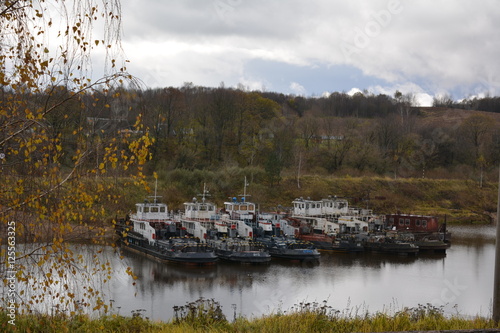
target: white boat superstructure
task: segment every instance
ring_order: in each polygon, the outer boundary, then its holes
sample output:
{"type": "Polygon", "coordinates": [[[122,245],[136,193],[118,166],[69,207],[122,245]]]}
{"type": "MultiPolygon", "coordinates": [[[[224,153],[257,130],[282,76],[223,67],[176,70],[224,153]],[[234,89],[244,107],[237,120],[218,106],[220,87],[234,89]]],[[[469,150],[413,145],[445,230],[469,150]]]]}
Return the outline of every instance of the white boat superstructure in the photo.
{"type": "Polygon", "coordinates": [[[274,215],[270,213],[259,213],[258,216],[258,226],[261,227],[265,234],[266,233],[272,233],[273,229],[273,223],[274,215]]]}
{"type": "Polygon", "coordinates": [[[348,200],[334,196],[329,196],[328,198],[317,201],[302,198],[293,200],[293,213],[292,218],[301,221],[301,225],[306,225],[316,233],[334,234],[337,233],[355,233],[379,230],[383,229],[384,219],[385,218],[375,215],[371,209],[367,209],[355,207],[349,207],[348,200]]]}
{"type": "Polygon", "coordinates": [[[329,196],[328,198],[320,200],[323,202],[322,215],[330,219],[334,219],[340,216],[349,214],[349,205],[347,199],[341,198],[336,197],[338,196],[329,196]]]}
{"type": "Polygon", "coordinates": [[[191,202],[184,202],[184,214],[182,214],[180,220],[182,225],[189,234],[202,240],[205,240],[208,236],[210,230],[215,230],[218,222],[220,224],[220,216],[217,212],[216,204],[206,201],[206,197],[208,194],[205,184],[201,200],[201,201],[194,197],[191,202]]]}
{"type": "Polygon", "coordinates": [[[305,228],[307,227],[313,230],[303,230],[304,233],[325,234],[330,235],[337,234],[340,230],[339,223],[329,220],[323,217],[296,216],[293,216],[289,221],[289,223],[294,224],[299,227],[305,228]]]}
{"type": "Polygon", "coordinates": [[[169,229],[167,228],[174,223],[170,217],[168,212],[168,208],[166,204],[157,202],[157,195],[152,203],[146,200],[145,202],[136,204],[136,212],[130,215],[130,219],[133,223],[133,230],[141,235],[148,240],[151,245],[156,242],[158,231],[169,229]]]}
{"type": "Polygon", "coordinates": [[[312,216],[325,217],[331,220],[333,220],[340,216],[349,214],[349,205],[346,199],[329,196],[328,198],[320,200],[313,200],[301,198],[296,199],[292,202],[293,206],[293,216],[312,216]]]}
{"type": "Polygon", "coordinates": [[[221,220],[232,229],[236,229],[237,232],[240,237],[253,237],[253,228],[252,226],[255,222],[256,217],[256,213],[255,204],[250,202],[246,202],[245,197],[243,197],[239,201],[235,196],[232,201],[224,202],[224,212],[222,215],[221,220]]]}
{"type": "Polygon", "coordinates": [[[293,206],[293,216],[323,216],[323,201],[316,201],[308,199],[298,198],[300,199],[296,199],[292,202],[293,206]]]}
{"type": "Polygon", "coordinates": [[[358,218],[358,216],[342,216],[338,218],[338,223],[340,227],[340,232],[345,233],[352,233],[367,232],[369,227],[369,226],[368,222],[366,222],[358,218]]]}
{"type": "Polygon", "coordinates": [[[231,201],[224,202],[224,212],[222,215],[221,219],[231,230],[237,230],[238,236],[253,238],[253,227],[256,226],[256,206],[254,203],[246,201],[246,192],[247,182],[245,177],[244,193],[238,201],[238,197],[233,197],[231,201]]]}

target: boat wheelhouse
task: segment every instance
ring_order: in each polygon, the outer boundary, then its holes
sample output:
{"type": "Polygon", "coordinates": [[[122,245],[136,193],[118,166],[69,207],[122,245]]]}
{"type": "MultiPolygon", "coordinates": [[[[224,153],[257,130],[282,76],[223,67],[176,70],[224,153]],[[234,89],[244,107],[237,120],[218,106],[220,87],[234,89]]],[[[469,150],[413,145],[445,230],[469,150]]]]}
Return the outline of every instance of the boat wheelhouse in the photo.
{"type": "Polygon", "coordinates": [[[136,203],[136,213],[130,215],[130,220],[133,224],[133,228],[134,232],[145,238],[150,244],[154,244],[157,239],[162,239],[167,238],[170,233],[175,232],[176,227],[168,212],[167,204],[158,202],[155,195],[153,203],[146,200],[142,203],[136,203]]]}
{"type": "Polygon", "coordinates": [[[349,205],[347,200],[343,198],[339,198],[336,196],[329,196],[328,198],[322,199],[323,215],[327,218],[331,219],[335,219],[340,216],[349,214],[349,205]]]}
{"type": "Polygon", "coordinates": [[[308,199],[305,199],[301,197],[292,201],[293,207],[293,216],[323,216],[323,201],[316,201],[308,199]]]}
{"type": "Polygon", "coordinates": [[[240,196],[240,199],[233,197],[231,201],[224,202],[224,207],[222,217],[222,221],[226,223],[230,229],[237,232],[239,237],[246,237],[250,238],[254,237],[254,231],[258,226],[257,220],[256,205],[253,203],[247,201],[246,188],[248,185],[245,176],[244,194],[240,196]]]}
{"type": "Polygon", "coordinates": [[[220,217],[217,212],[217,208],[215,204],[205,200],[208,195],[205,184],[204,186],[201,202],[195,196],[191,202],[184,202],[184,213],[181,217],[181,223],[189,234],[202,240],[210,238],[211,234],[220,232],[223,233],[227,233],[227,227],[223,228],[226,225],[221,223],[220,217]]]}
{"type": "Polygon", "coordinates": [[[232,201],[224,202],[224,214],[222,215],[222,219],[232,230],[236,230],[240,237],[253,237],[253,228],[256,227],[256,212],[255,203],[247,202],[243,196],[239,201],[236,197],[233,197],[232,201]]]}

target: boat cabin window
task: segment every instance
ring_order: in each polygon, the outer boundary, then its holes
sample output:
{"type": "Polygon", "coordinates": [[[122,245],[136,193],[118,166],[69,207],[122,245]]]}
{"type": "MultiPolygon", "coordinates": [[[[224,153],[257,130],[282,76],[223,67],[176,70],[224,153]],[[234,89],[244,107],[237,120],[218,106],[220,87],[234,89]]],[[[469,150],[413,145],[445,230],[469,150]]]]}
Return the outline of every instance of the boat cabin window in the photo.
{"type": "Polygon", "coordinates": [[[406,219],[405,221],[405,225],[408,226],[410,225],[410,219],[406,219]]]}
{"type": "Polygon", "coordinates": [[[151,207],[151,212],[153,213],[157,213],[158,211],[158,207],[151,207]]]}
{"type": "Polygon", "coordinates": [[[144,213],[148,213],[149,211],[149,207],[145,206],[147,207],[144,207],[144,213]]]}
{"type": "Polygon", "coordinates": [[[161,206],[160,208],[160,212],[164,213],[166,211],[164,206],[161,206]]]}
{"type": "Polygon", "coordinates": [[[399,220],[399,225],[402,226],[404,225],[404,220],[405,219],[401,218],[399,220]]]}
{"type": "Polygon", "coordinates": [[[421,222],[418,218],[415,223],[415,225],[419,227],[421,224],[421,222]]]}
{"type": "Polygon", "coordinates": [[[422,225],[425,229],[427,226],[427,221],[426,220],[422,220],[422,225]]]}
{"type": "Polygon", "coordinates": [[[394,218],[392,217],[388,219],[390,220],[389,221],[392,226],[394,223],[394,218]]]}

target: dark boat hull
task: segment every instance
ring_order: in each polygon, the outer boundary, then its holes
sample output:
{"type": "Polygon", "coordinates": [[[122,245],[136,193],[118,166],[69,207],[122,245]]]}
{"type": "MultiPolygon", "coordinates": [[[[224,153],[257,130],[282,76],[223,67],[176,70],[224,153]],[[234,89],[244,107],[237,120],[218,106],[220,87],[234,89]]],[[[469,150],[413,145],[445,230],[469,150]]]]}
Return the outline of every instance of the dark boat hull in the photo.
{"type": "Polygon", "coordinates": [[[438,253],[445,253],[446,251],[450,246],[450,244],[442,241],[427,241],[423,240],[421,241],[416,241],[415,244],[419,247],[419,251],[423,252],[438,253]]]}
{"type": "Polygon", "coordinates": [[[134,252],[141,253],[147,256],[150,256],[160,261],[180,263],[184,264],[205,265],[215,264],[218,259],[214,251],[198,252],[184,252],[173,249],[168,249],[150,245],[145,242],[147,241],[130,235],[127,240],[122,239],[122,243],[126,248],[134,250],[134,252]]]}
{"type": "Polygon", "coordinates": [[[279,249],[275,249],[269,248],[269,252],[272,257],[290,260],[308,261],[319,260],[321,254],[317,250],[307,249],[283,249],[285,250],[279,249]]]}
{"type": "Polygon", "coordinates": [[[226,250],[218,250],[216,249],[215,253],[220,259],[233,262],[248,263],[266,263],[270,262],[271,258],[270,254],[267,252],[254,251],[242,252],[226,250]]]}
{"type": "Polygon", "coordinates": [[[307,235],[303,234],[296,237],[298,239],[312,243],[318,250],[332,251],[339,252],[361,252],[365,250],[361,241],[358,241],[353,238],[337,238],[326,235],[307,235]]]}
{"type": "Polygon", "coordinates": [[[340,252],[362,252],[365,250],[364,245],[360,242],[340,241],[338,242],[334,242],[331,247],[332,252],[333,251],[340,252]]]}
{"type": "Polygon", "coordinates": [[[364,246],[366,250],[374,252],[389,253],[405,255],[416,255],[419,251],[419,247],[411,243],[390,243],[380,242],[382,243],[376,242],[365,242],[364,246]]]}
{"type": "Polygon", "coordinates": [[[261,238],[257,240],[264,245],[266,249],[272,257],[277,258],[292,260],[306,261],[319,260],[320,254],[316,248],[313,244],[309,242],[297,241],[293,239],[267,238],[261,238]]]}

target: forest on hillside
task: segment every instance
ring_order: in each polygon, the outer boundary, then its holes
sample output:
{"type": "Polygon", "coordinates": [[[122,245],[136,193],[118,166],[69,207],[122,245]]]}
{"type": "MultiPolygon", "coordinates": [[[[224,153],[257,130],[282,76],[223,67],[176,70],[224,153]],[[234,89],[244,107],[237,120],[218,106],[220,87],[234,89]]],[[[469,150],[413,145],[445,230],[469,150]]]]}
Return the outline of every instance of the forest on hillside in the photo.
{"type": "MultiPolygon", "coordinates": [[[[59,161],[70,169],[74,162],[70,157],[83,146],[89,154],[84,163],[98,168],[101,163],[111,164],[113,160],[103,159],[107,142],[118,137],[148,133],[152,140],[146,172],[179,169],[204,169],[213,170],[223,167],[258,168],[265,173],[269,185],[278,185],[283,174],[316,174],[389,175],[393,177],[481,177],[500,162],[500,128],[499,123],[500,97],[477,98],[455,102],[448,97],[433,100],[436,107],[453,108],[452,112],[468,114],[460,123],[448,123],[441,118],[431,122],[426,115],[438,108],[421,108],[415,106],[415,98],[410,94],[397,93],[393,96],[357,93],[352,96],[339,91],[323,97],[305,97],[269,92],[250,91],[226,87],[222,84],[216,88],[201,87],[188,83],[179,88],[171,87],[145,90],[118,88],[110,90],[94,89],[69,100],[55,109],[39,124],[58,145],[54,150],[59,161]],[[134,126],[139,118],[140,128],[134,126]]],[[[29,94],[13,97],[11,91],[0,90],[0,101],[22,100],[33,109],[44,107],[73,94],[63,87],[56,87],[49,93],[29,94]]],[[[6,144],[0,148],[9,157],[9,163],[21,162],[24,156],[15,156],[16,149],[6,144]]],[[[115,168],[116,175],[127,175],[127,170],[115,168]]],[[[23,164],[19,163],[18,172],[23,172],[23,164]]],[[[25,131],[26,141],[31,133],[25,131]]],[[[124,142],[122,149],[128,150],[124,142]]]]}

